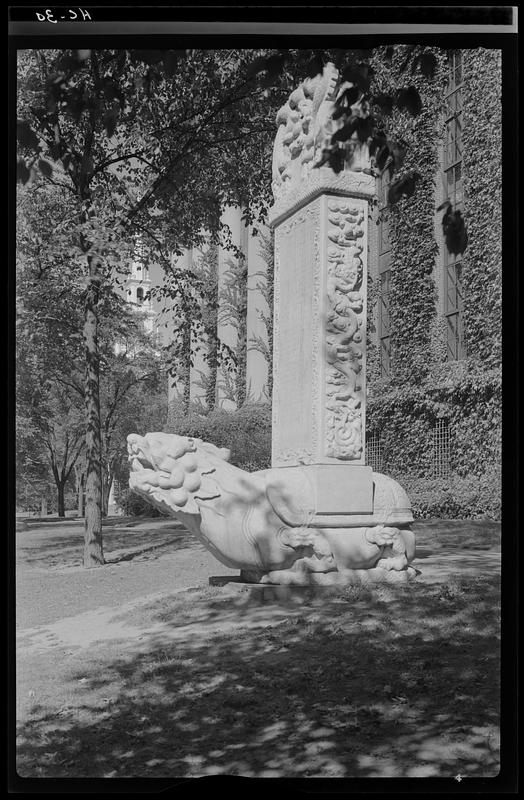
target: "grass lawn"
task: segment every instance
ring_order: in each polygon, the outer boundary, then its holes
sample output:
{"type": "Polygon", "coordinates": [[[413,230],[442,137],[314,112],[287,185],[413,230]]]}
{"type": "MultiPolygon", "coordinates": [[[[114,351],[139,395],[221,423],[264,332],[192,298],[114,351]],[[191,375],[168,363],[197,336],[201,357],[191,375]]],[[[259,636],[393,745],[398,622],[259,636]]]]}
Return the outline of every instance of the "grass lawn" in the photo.
{"type": "MultiPolygon", "coordinates": [[[[455,777],[488,777],[498,774],[499,654],[499,574],[490,571],[462,574],[456,560],[443,580],[424,581],[424,554],[445,555],[498,549],[500,527],[493,523],[418,523],[422,577],[407,586],[348,587],[341,596],[294,603],[256,605],[246,595],[218,587],[173,593],[123,610],[116,608],[111,622],[139,632],[136,636],[65,649],[60,644],[36,652],[18,648],[18,773],[24,777],[187,777],[224,774],[263,777],[455,777]]],[[[152,560],[143,567],[155,570],[152,560]]]]}

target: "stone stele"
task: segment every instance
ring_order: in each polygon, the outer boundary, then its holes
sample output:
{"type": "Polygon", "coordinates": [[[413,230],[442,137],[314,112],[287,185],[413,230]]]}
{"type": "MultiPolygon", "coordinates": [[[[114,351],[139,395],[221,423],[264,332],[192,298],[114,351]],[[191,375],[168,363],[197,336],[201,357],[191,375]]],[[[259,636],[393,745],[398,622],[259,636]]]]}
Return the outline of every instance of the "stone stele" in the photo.
{"type": "MultiPolygon", "coordinates": [[[[365,462],[365,344],[368,204],[376,189],[367,147],[355,138],[346,149],[344,170],[337,174],[321,163],[322,150],[341,122],[333,118],[337,96],[348,87],[329,63],[321,75],[303,82],[278,112],[273,161],[273,206],[269,215],[275,236],[272,468],[249,474],[228,463],[229,453],[196,439],[161,433],[128,436],[131,488],[161,510],[182,520],[223,564],[240,569],[245,581],[304,585],[408,580],[417,573],[410,565],[415,553],[411,506],[405,491],[391,478],[373,472],[365,462]]],[[[368,113],[356,105],[353,113],[368,113]]]]}

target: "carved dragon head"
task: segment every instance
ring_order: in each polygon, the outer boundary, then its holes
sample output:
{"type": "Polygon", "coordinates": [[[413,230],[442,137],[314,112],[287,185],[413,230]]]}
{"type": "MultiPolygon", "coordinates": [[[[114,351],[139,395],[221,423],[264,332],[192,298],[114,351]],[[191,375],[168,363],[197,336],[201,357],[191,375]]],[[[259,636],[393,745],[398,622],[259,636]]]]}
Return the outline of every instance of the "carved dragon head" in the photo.
{"type": "Polygon", "coordinates": [[[220,488],[212,476],[223,463],[229,459],[230,453],[228,449],[221,449],[200,439],[159,432],[144,435],[132,434],[128,436],[128,458],[130,465],[129,487],[142,496],[149,502],[161,510],[170,513],[179,511],[191,514],[199,514],[198,500],[209,500],[220,496],[220,488]]]}

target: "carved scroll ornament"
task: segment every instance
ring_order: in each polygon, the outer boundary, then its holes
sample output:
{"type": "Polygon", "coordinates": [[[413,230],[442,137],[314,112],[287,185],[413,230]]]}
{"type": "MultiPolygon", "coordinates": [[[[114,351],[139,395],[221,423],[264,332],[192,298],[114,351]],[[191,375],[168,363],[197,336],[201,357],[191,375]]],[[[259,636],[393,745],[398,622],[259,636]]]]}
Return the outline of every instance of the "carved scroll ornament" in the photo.
{"type": "MultiPolygon", "coordinates": [[[[278,127],[273,150],[272,187],[276,206],[286,198],[298,197],[319,181],[319,170],[314,167],[319,163],[322,152],[336,130],[344,124],[341,119],[333,119],[336,98],[352,84],[340,81],[338,70],[331,62],[325,66],[322,74],[304,81],[290,96],[286,104],[278,111],[276,119],[278,127]]],[[[370,168],[368,145],[359,141],[355,134],[352,138],[352,149],[347,153],[345,173],[359,173],[370,168]]],[[[361,193],[366,195],[374,183],[370,175],[366,175],[361,193]]],[[[340,183],[340,177],[335,175],[330,168],[322,168],[335,182],[340,183]]],[[[360,106],[356,103],[352,108],[353,113],[360,114],[360,106]]]]}

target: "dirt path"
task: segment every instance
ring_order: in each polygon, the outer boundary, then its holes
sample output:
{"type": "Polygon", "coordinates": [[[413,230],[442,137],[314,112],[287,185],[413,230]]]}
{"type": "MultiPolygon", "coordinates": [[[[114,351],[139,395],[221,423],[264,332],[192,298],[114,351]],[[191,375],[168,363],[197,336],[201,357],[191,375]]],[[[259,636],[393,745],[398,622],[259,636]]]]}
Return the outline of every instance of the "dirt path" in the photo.
{"type": "Polygon", "coordinates": [[[42,525],[17,535],[17,566],[16,589],[17,627],[21,629],[34,628],[107,607],[117,610],[125,604],[151,595],[170,593],[189,587],[206,586],[210,575],[235,575],[239,572],[223,566],[188,532],[164,520],[151,520],[130,528],[115,526],[104,529],[105,555],[108,564],[102,569],[85,570],[81,565],[83,538],[83,523],[62,523],[63,527],[42,525]]]}

